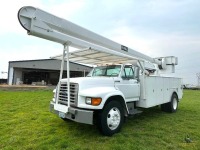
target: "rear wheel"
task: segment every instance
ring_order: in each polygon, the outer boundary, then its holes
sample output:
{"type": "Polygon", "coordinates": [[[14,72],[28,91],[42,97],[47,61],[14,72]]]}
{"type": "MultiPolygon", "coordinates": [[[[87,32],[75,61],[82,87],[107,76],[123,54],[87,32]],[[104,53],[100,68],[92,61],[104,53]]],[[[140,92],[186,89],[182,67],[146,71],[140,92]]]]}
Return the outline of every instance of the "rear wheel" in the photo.
{"type": "Polygon", "coordinates": [[[167,112],[171,112],[172,113],[177,111],[178,107],[178,98],[176,94],[174,93],[173,92],[171,99],[171,101],[167,103],[161,105],[161,110],[167,112]]]}
{"type": "Polygon", "coordinates": [[[119,102],[115,101],[110,101],[112,102],[109,102],[99,114],[98,121],[98,125],[100,129],[100,130],[104,135],[111,136],[116,133],[119,132],[121,128],[124,121],[124,117],[123,108],[121,104],[119,102]]]}

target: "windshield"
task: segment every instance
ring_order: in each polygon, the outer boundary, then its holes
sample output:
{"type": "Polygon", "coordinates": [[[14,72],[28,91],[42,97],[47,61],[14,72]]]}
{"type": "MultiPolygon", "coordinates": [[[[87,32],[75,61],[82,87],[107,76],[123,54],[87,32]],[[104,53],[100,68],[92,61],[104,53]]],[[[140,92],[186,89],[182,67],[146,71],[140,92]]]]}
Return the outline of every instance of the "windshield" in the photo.
{"type": "Polygon", "coordinates": [[[112,65],[110,66],[101,66],[94,68],[93,72],[92,72],[91,76],[104,76],[115,77],[119,75],[121,69],[121,65],[112,65]]]}

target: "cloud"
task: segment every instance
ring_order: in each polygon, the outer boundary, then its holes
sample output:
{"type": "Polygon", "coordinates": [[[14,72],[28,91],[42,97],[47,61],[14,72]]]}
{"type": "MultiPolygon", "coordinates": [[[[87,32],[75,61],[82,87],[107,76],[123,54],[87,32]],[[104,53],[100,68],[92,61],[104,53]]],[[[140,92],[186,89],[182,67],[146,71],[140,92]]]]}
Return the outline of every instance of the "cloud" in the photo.
{"type": "Polygon", "coordinates": [[[77,1],[71,0],[69,1],[67,1],[59,4],[51,5],[50,7],[48,6],[49,9],[44,9],[49,12],[50,12],[55,15],[63,18],[67,19],[71,17],[77,13],[81,11],[81,10],[85,5],[86,3],[84,1],[80,0],[75,0],[77,1]]]}
{"type": "MultiPolygon", "coordinates": [[[[17,1],[8,0],[3,2],[1,6],[0,13],[0,17],[2,20],[0,26],[0,55],[1,59],[0,64],[0,71],[7,71],[8,65],[8,61],[24,60],[35,59],[42,59],[62,53],[62,49],[63,49],[62,45],[55,44],[55,43],[44,40],[39,39],[31,36],[27,36],[26,32],[21,26],[18,21],[17,14],[20,8],[24,6],[32,6],[40,8],[44,10],[60,17],[67,18],[71,17],[80,11],[84,6],[85,2],[80,0],[74,1],[72,0],[64,1],[48,0],[50,1],[32,0],[28,0],[30,1],[25,0],[17,1]]],[[[0,73],[0,79],[2,75],[4,77],[6,76],[0,73]]]]}
{"type": "Polygon", "coordinates": [[[146,32],[147,36],[144,36],[144,34],[140,35],[140,34],[137,30],[137,29],[132,28],[129,26],[123,26],[114,29],[107,32],[107,36],[111,39],[125,45],[149,56],[154,58],[155,57],[174,56],[178,57],[178,61],[179,63],[176,67],[176,72],[173,76],[183,77],[183,83],[197,84],[196,83],[196,73],[200,71],[200,66],[197,64],[200,64],[200,41],[200,36],[184,34],[183,32],[171,32],[163,34],[155,30],[155,32],[146,32]]]}
{"type": "Polygon", "coordinates": [[[24,29],[20,25],[17,19],[17,12],[22,6],[33,5],[53,14],[66,19],[97,33],[152,57],[166,56],[173,55],[179,57],[179,64],[177,67],[177,74],[184,77],[184,82],[196,83],[196,72],[200,72],[200,68],[198,64],[200,64],[200,56],[199,52],[200,46],[199,42],[200,40],[200,20],[198,19],[200,16],[200,11],[199,9],[200,1],[196,0],[161,0],[145,0],[141,1],[135,0],[130,1],[128,0],[122,1],[104,0],[100,1],[84,0],[86,1],[78,0],[74,1],[74,0],[61,1],[53,0],[29,0],[13,1],[9,0],[2,3],[0,11],[0,16],[2,19],[0,26],[0,45],[1,57],[3,57],[0,63],[2,70],[8,70],[6,65],[9,60],[18,60],[42,58],[47,58],[52,55],[61,53],[62,47],[47,41],[27,36],[24,29]],[[15,57],[11,56],[12,53],[15,57]]]}
{"type": "Polygon", "coordinates": [[[42,6],[42,4],[40,0],[31,0],[27,1],[25,0],[21,1],[17,1],[7,0],[1,3],[0,16],[1,20],[0,29],[0,35],[5,34],[9,33],[8,32],[12,33],[16,33],[20,34],[21,33],[21,29],[20,25],[18,21],[17,14],[19,9],[24,6],[30,6],[28,5],[38,6],[42,6]]]}
{"type": "Polygon", "coordinates": [[[200,1],[194,0],[185,0],[181,1],[167,0],[162,0],[164,1],[160,2],[157,0],[150,0],[150,1],[143,5],[139,5],[140,9],[142,8],[145,11],[138,11],[138,13],[134,13],[129,20],[129,25],[133,25],[133,27],[135,27],[139,29],[146,29],[143,31],[152,31],[150,32],[156,31],[165,34],[165,33],[176,32],[181,32],[189,35],[190,34],[200,33],[200,29],[199,28],[200,22],[198,18],[200,17],[199,10],[200,1]]]}
{"type": "MultiPolygon", "coordinates": [[[[45,45],[36,45],[38,44],[32,45],[27,45],[25,44],[20,47],[14,47],[16,46],[10,47],[5,47],[1,52],[0,71],[4,71],[7,72],[8,68],[8,62],[11,61],[27,60],[40,59],[47,59],[51,56],[53,56],[62,53],[62,49],[61,45],[51,44],[52,43],[47,41],[43,43],[47,44],[45,45]]],[[[1,75],[0,77],[1,79],[1,75]]]]}
{"type": "Polygon", "coordinates": [[[5,0],[1,6],[0,13],[0,17],[2,20],[0,26],[0,35],[3,35],[9,33],[7,32],[13,33],[22,34],[24,30],[22,29],[20,24],[19,23],[17,16],[19,9],[24,6],[32,6],[43,9],[44,10],[60,17],[67,18],[68,18],[77,12],[81,10],[81,9],[84,5],[85,4],[84,1],[79,0],[75,1],[71,0],[65,1],[61,3],[58,2],[54,0],[51,0],[45,3],[45,1],[37,0],[19,0],[21,1],[5,0]]]}

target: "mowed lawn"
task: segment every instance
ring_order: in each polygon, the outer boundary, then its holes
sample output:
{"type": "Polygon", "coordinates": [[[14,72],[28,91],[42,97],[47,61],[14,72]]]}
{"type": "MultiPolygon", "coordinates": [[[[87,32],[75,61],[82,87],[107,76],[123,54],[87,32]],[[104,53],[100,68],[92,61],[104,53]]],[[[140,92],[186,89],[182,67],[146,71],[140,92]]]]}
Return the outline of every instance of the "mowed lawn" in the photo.
{"type": "Polygon", "coordinates": [[[171,114],[169,113],[161,112],[159,107],[155,107],[150,109],[144,109],[142,114],[134,117],[129,117],[126,121],[120,133],[116,134],[111,137],[106,137],[101,135],[96,126],[81,124],[70,121],[64,121],[54,114],[49,112],[49,102],[53,95],[51,90],[46,90],[21,91],[9,91],[0,90],[0,149],[10,150],[13,149],[45,149],[43,150],[53,149],[57,150],[60,149],[85,150],[89,149],[94,150],[107,150],[111,149],[116,150],[175,150],[181,150],[186,149],[191,150],[200,149],[200,91],[186,90],[184,92],[184,97],[179,104],[179,110],[175,113],[171,114]],[[184,138],[188,135],[192,141],[191,143],[187,143],[184,138]]]}

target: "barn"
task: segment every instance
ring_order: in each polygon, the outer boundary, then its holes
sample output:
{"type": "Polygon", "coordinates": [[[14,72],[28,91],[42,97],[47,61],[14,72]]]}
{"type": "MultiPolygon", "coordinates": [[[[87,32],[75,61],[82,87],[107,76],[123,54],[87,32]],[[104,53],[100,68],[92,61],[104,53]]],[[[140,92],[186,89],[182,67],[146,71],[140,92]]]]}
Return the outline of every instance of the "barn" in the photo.
{"type": "MultiPolygon", "coordinates": [[[[60,71],[61,60],[51,59],[41,59],[37,60],[33,60],[13,61],[9,61],[8,74],[8,84],[11,85],[25,84],[36,85],[55,85],[58,83],[60,71]]],[[[82,77],[87,75],[92,68],[92,67],[72,62],[69,63],[70,67],[70,77],[82,77]]],[[[67,76],[67,68],[66,61],[64,67],[63,78],[67,76]]]]}

